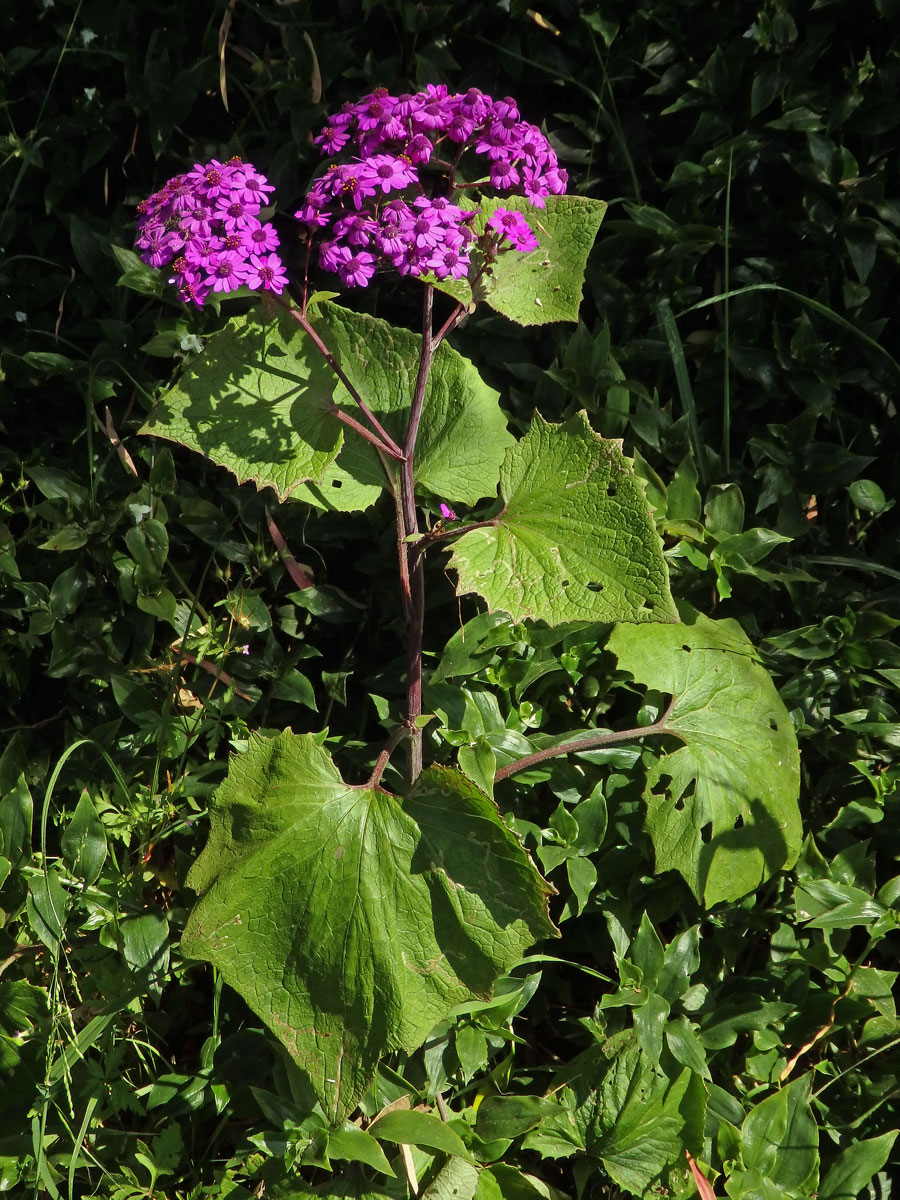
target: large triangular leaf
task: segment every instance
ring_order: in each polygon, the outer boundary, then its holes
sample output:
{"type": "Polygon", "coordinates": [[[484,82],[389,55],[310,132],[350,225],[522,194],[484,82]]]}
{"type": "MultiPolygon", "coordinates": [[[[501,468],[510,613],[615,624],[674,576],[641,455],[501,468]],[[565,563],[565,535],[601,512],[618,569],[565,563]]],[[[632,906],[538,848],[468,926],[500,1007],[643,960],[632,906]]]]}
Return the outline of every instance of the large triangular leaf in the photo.
{"type": "Polygon", "coordinates": [[[601,621],[677,621],[661,546],[641,484],[616,444],[593,433],[583,412],[561,425],[551,425],[536,414],[525,437],[508,452],[501,471],[500,489],[504,510],[486,525],[464,534],[453,546],[450,565],[459,573],[458,593],[476,592],[486,600],[490,609],[509,612],[515,620],[529,618],[555,625],[574,620],[601,621]]]}
{"type": "MultiPolygon", "coordinates": [[[[487,386],[471,363],[443,341],[434,356],[416,448],[414,481],[437,497],[469,505],[495,492],[503,455],[513,440],[498,402],[498,393],[487,386]]],[[[365,314],[357,313],[325,302],[318,307],[314,324],[350,381],[399,445],[405,436],[418,367],[421,344],[420,336],[365,314]]],[[[318,485],[304,489],[303,497],[320,506],[348,511],[373,504],[385,484],[384,470],[374,449],[361,438],[348,434],[338,459],[318,485]]],[[[359,418],[359,412],[342,384],[337,386],[334,399],[346,412],[359,418]]]]}
{"type": "Polygon", "coordinates": [[[482,233],[488,219],[497,208],[522,212],[538,241],[538,249],[525,254],[512,250],[502,253],[477,287],[475,297],[468,282],[445,280],[435,285],[469,306],[476,299],[483,299],[489,306],[520,325],[538,325],[561,321],[577,322],[587,259],[607,207],[604,201],[577,196],[548,196],[544,210],[533,207],[523,197],[481,198],[473,225],[475,232],[482,233]]]}
{"type": "Polygon", "coordinates": [[[213,806],[209,842],[187,878],[199,895],[182,940],[184,954],[211,961],[277,1035],[309,1077],[329,1117],[337,1123],[370,1085],[379,1058],[390,1051],[414,1049],[457,1003],[490,995],[494,980],[509,969],[532,942],[555,932],[547,914],[548,888],[491,801],[458,772],[434,767],[424,773],[408,798],[400,800],[379,788],[349,787],[312,735],[297,736],[287,731],[275,739],[254,738],[247,753],[234,759],[213,806]]]}
{"type": "Polygon", "coordinates": [[[636,681],[676,697],[665,726],[685,743],[682,747],[661,757],[649,772],[645,795],[648,806],[646,825],[654,846],[657,872],[674,869],[681,873],[697,896],[709,905],[745,895],[778,870],[794,865],[803,837],[798,803],[799,759],[795,734],[788,714],[769,675],[759,663],[749,641],[735,620],[714,621],[688,610],[679,626],[618,626],[606,644],[636,681]]]}
{"type": "Polygon", "coordinates": [[[187,365],[180,380],[161,397],[141,430],[187,446],[233,472],[239,482],[252,481],[259,487],[272,486],[281,501],[291,496],[304,481],[319,479],[337,454],[342,442],[342,426],[329,411],[336,382],[327,364],[297,324],[283,312],[272,318],[259,309],[230,320],[224,329],[210,338],[201,354],[187,365]]]}

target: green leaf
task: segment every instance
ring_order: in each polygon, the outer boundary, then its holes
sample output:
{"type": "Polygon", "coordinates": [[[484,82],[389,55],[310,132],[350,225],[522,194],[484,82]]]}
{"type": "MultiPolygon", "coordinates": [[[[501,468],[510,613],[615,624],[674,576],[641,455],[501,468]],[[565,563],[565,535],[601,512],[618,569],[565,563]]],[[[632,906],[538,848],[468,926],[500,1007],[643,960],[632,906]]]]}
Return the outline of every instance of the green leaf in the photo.
{"type": "Polygon", "coordinates": [[[127,531],[125,538],[129,551],[137,564],[143,578],[138,580],[140,587],[156,578],[162,569],[168,555],[168,537],[165,526],[157,520],[149,519],[127,531]]]}
{"type": "MultiPolygon", "coordinates": [[[[487,1171],[483,1172],[482,1177],[489,1175],[499,1187],[503,1200],[550,1200],[551,1196],[555,1195],[543,1181],[534,1176],[525,1174],[512,1165],[497,1162],[487,1171]]],[[[494,1189],[490,1188],[489,1197],[493,1198],[494,1189]]]]}
{"type": "Polygon", "coordinates": [[[120,926],[125,960],[132,969],[141,975],[142,990],[146,989],[149,994],[159,998],[169,965],[168,924],[164,913],[159,908],[151,907],[140,914],[123,920],[120,926]]]}
{"type": "Polygon", "coordinates": [[[61,552],[78,549],[87,543],[87,534],[80,526],[68,525],[60,528],[49,538],[39,545],[39,549],[61,552]]]}
{"type": "Polygon", "coordinates": [[[445,1123],[433,1114],[411,1110],[394,1110],[377,1119],[368,1128],[373,1137],[393,1143],[413,1145],[465,1158],[469,1158],[469,1153],[462,1139],[445,1123]]]}
{"type": "MultiPolygon", "coordinates": [[[[513,440],[498,402],[498,393],[487,386],[471,363],[443,341],[435,353],[428,383],[416,447],[414,482],[442,499],[469,505],[495,492],[504,453],[513,440]]],[[[405,436],[418,368],[422,337],[376,318],[324,302],[318,308],[314,324],[346,376],[399,445],[405,436]]],[[[366,508],[376,500],[385,484],[384,470],[375,450],[359,436],[348,432],[340,456],[318,484],[303,489],[301,497],[321,507],[345,511],[366,508]]],[[[336,382],[335,403],[350,415],[360,420],[359,410],[342,384],[336,382]]]]}
{"type": "Polygon", "coordinates": [[[782,1195],[808,1195],[815,1191],[818,1180],[818,1127],[809,1107],[810,1079],[805,1077],[795,1081],[758,1104],[748,1113],[741,1127],[742,1156],[744,1165],[749,1171],[757,1171],[775,1184],[782,1195]]]}
{"type": "Polygon", "coordinates": [[[509,450],[501,470],[500,489],[504,510],[486,526],[466,532],[453,546],[450,564],[459,574],[458,593],[477,592],[487,601],[489,608],[510,613],[515,620],[528,618],[556,625],[573,620],[604,621],[677,621],[661,545],[640,483],[616,444],[593,433],[583,412],[561,425],[551,425],[536,413],[524,438],[509,450]]]}
{"type": "Polygon", "coordinates": [[[22,1036],[33,1031],[38,1022],[48,1014],[48,999],[45,991],[22,980],[0,982],[0,1032],[13,1037],[22,1036]]]}
{"type": "Polygon", "coordinates": [[[396,1175],[381,1147],[372,1135],[349,1122],[345,1122],[343,1128],[329,1132],[326,1152],[328,1157],[363,1163],[389,1176],[396,1175]]]}
{"type": "Polygon", "coordinates": [[[88,884],[94,883],[98,878],[107,854],[107,842],[104,827],[97,814],[89,792],[85,789],[81,795],[72,818],[61,837],[61,847],[63,858],[72,871],[88,884]]]}
{"type": "Polygon", "coordinates": [[[306,480],[318,480],[336,456],[342,441],[342,426],[329,412],[336,381],[323,358],[297,324],[284,312],[269,321],[260,308],[230,320],[222,331],[209,338],[202,353],[188,364],[179,382],[161,397],[140,432],[156,435],[189,447],[230,470],[240,482],[252,481],[260,488],[270,485],[283,502],[306,480]]]}
{"type": "Polygon", "coordinates": [[[867,925],[886,915],[889,910],[866,892],[851,885],[830,880],[807,880],[796,890],[795,901],[798,918],[814,928],[848,928],[858,925],[867,925]]]}
{"type": "Polygon", "coordinates": [[[492,748],[484,737],[478,739],[473,745],[460,747],[458,754],[458,764],[463,773],[477,785],[489,797],[493,797],[493,785],[496,768],[496,757],[492,748]]]}
{"type": "Polygon", "coordinates": [[[311,735],[296,736],[288,731],[273,739],[252,738],[248,752],[234,759],[212,807],[210,838],[187,881],[200,894],[181,941],[185,955],[210,960],[282,1041],[307,1073],[332,1122],[342,1120],[369,1086],[380,1057],[393,1050],[412,1051],[455,1005],[472,998],[489,999],[494,980],[510,968],[533,941],[555,932],[547,914],[548,888],[489,800],[458,772],[434,767],[425,772],[408,798],[399,799],[379,789],[346,786],[330,758],[311,735]]]}
{"type": "Polygon", "coordinates": [[[0,847],[13,866],[18,866],[31,855],[31,846],[33,815],[33,800],[24,774],[20,773],[14,786],[0,799],[0,847]]]}
{"type": "MultiPolygon", "coordinates": [[[[475,233],[483,232],[488,219],[498,207],[523,213],[539,244],[535,251],[525,254],[512,250],[502,254],[477,287],[477,296],[498,312],[520,325],[534,326],[560,321],[577,322],[587,260],[607,208],[606,202],[577,196],[548,196],[545,209],[537,209],[521,197],[509,196],[500,198],[482,197],[478,205],[480,212],[473,222],[475,233]]],[[[466,280],[436,282],[435,286],[469,305],[473,302],[472,290],[466,280]]]]}
{"type": "MultiPolygon", "coordinates": [[[[4,1114],[22,1112],[33,1096],[43,1064],[40,1055],[35,1062],[36,1043],[27,1044],[29,1038],[49,1012],[49,1000],[45,991],[22,980],[0,981],[0,1069],[4,1082],[3,1097],[0,1101],[0,1111],[4,1114]]],[[[0,1191],[2,1191],[2,1164],[3,1154],[0,1150],[0,1191]]]]}
{"type": "Polygon", "coordinates": [[[422,1200],[472,1200],[478,1187],[480,1173],[478,1168],[471,1163],[457,1157],[454,1157],[442,1167],[428,1187],[422,1193],[422,1200]]]}
{"type": "Polygon", "coordinates": [[[678,1062],[694,1071],[705,1079],[711,1079],[705,1052],[693,1027],[684,1014],[668,1022],[664,1029],[667,1047],[678,1062]]]}
{"type": "Polygon", "coordinates": [[[842,1150],[830,1167],[818,1191],[818,1200],[855,1200],[876,1174],[884,1167],[897,1136],[897,1131],[889,1131],[881,1136],[853,1143],[842,1150]]]}
{"type": "Polygon", "coordinates": [[[486,1141],[501,1138],[512,1139],[534,1128],[546,1117],[558,1115],[562,1111],[559,1104],[555,1101],[534,1095],[508,1096],[493,1095],[485,1097],[478,1109],[475,1130],[486,1141]]]}
{"type": "Polygon", "coordinates": [[[33,875],[28,884],[27,911],[30,924],[33,931],[55,956],[58,952],[60,942],[64,934],[69,897],[55,871],[33,875]]]}
{"type": "Polygon", "coordinates": [[[701,1081],[690,1070],[684,1070],[671,1082],[632,1041],[630,1035],[611,1038],[599,1054],[608,1060],[596,1093],[596,1107],[588,1128],[587,1151],[601,1160],[606,1171],[624,1189],[641,1195],[670,1168],[681,1162],[686,1148],[698,1154],[702,1136],[705,1107],[705,1094],[701,1081]]]}
{"type": "Polygon", "coordinates": [[[714,621],[686,609],[682,625],[618,625],[607,643],[622,669],[631,673],[637,682],[675,697],[665,727],[685,745],[661,756],[649,771],[644,795],[648,806],[646,825],[654,846],[657,872],[679,870],[696,895],[710,906],[724,900],[735,900],[758,887],[767,877],[795,863],[803,840],[797,799],[799,788],[799,758],[793,726],[769,675],[757,662],[751,644],[735,620],[714,621]]]}
{"type": "Polygon", "coordinates": [[[880,513],[890,506],[883,490],[876,482],[866,479],[857,479],[847,489],[851,500],[856,507],[865,512],[880,513]]]}
{"type": "Polygon", "coordinates": [[[656,986],[664,961],[664,949],[654,926],[647,913],[643,913],[638,931],[632,942],[628,955],[629,961],[641,970],[643,986],[652,990],[656,986]]]}

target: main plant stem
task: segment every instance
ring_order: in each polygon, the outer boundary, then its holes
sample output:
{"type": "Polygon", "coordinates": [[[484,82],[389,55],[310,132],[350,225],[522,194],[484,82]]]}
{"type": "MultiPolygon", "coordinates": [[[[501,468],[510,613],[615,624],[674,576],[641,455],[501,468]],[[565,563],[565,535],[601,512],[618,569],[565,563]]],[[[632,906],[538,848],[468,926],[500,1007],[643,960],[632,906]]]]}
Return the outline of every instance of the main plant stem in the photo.
{"type": "Polygon", "coordinates": [[[434,350],[433,335],[433,287],[427,283],[424,290],[421,352],[408,425],[403,445],[403,458],[400,468],[400,504],[398,512],[398,552],[400,556],[401,579],[408,578],[408,603],[406,607],[407,657],[407,720],[410,736],[409,747],[409,783],[414,784],[422,770],[422,731],[418,723],[422,710],[422,662],[424,599],[424,582],[422,557],[414,552],[414,540],[419,533],[414,490],[414,465],[415,449],[434,350]]]}

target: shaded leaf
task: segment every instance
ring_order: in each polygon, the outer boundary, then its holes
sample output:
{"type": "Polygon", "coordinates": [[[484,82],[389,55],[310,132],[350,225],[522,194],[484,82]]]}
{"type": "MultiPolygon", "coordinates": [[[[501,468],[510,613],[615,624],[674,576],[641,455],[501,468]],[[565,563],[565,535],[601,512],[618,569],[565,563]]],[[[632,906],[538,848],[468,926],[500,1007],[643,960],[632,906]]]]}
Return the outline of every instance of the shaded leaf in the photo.
{"type": "Polygon", "coordinates": [[[777,1187],[782,1195],[808,1195],[815,1191],[818,1180],[818,1129],[809,1107],[810,1081],[807,1077],[797,1080],[757,1104],[747,1115],[741,1127],[742,1156],[745,1167],[766,1177],[777,1187]]]}
{"type": "Polygon", "coordinates": [[[107,842],[104,828],[97,814],[89,793],[86,789],[81,795],[72,818],[61,837],[61,846],[63,857],[74,873],[88,884],[94,883],[99,875],[107,854],[107,842]]]}
{"type": "Polygon", "coordinates": [[[65,929],[65,919],[69,901],[69,897],[55,871],[51,870],[31,877],[28,883],[27,911],[30,924],[36,936],[56,955],[65,929]]]}
{"type": "Polygon", "coordinates": [[[340,450],[343,428],[329,412],[336,381],[322,357],[297,324],[283,312],[269,321],[260,308],[230,320],[222,331],[209,338],[202,353],[188,364],[179,382],[160,398],[140,432],[167,438],[201,453],[232,472],[239,482],[252,481],[259,487],[272,486],[281,501],[287,498],[306,480],[319,479],[340,450]]]}
{"type": "Polygon", "coordinates": [[[897,1131],[891,1130],[878,1137],[852,1143],[842,1150],[830,1167],[818,1191],[819,1200],[855,1200],[875,1175],[884,1167],[897,1136],[897,1131]]]}

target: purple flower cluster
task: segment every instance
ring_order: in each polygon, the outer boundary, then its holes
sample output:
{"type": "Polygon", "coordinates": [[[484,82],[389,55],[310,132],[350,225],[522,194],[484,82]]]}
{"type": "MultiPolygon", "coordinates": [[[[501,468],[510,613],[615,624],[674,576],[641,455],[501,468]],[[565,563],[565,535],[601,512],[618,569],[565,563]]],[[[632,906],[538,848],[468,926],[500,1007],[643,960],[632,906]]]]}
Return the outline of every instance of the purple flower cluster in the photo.
{"type": "Polygon", "coordinates": [[[213,160],[206,164],[196,164],[191,171],[169,180],[160,191],[138,204],[137,244],[142,260],[155,268],[172,262],[171,282],[177,285],[181,299],[201,306],[211,291],[228,293],[242,286],[281,293],[288,282],[281,259],[275,251],[280,242],[274,227],[259,220],[259,212],[274,189],[262,175],[237,157],[223,163],[213,160]]]}
{"type": "MultiPolygon", "coordinates": [[[[496,101],[477,89],[451,96],[444,85],[429,85],[424,92],[396,97],[381,88],[334,114],[316,141],[328,157],[347,149],[358,156],[348,163],[332,165],[314,184],[295,216],[319,237],[319,262],[324,269],[337,273],[346,285],[365,286],[381,262],[405,275],[460,279],[468,273],[470,252],[477,239],[471,227],[476,212],[452,203],[457,171],[466,150],[484,158],[486,177],[464,186],[525,196],[533,205],[544,208],[546,195],[564,193],[568,180],[546,138],[537,127],[523,121],[512,98],[496,101]]],[[[488,222],[491,232],[483,235],[494,249],[506,238],[512,248],[525,252],[537,248],[537,241],[522,214],[498,210],[488,222]]]]}

